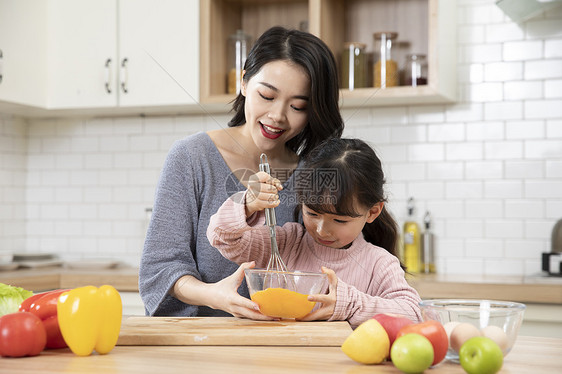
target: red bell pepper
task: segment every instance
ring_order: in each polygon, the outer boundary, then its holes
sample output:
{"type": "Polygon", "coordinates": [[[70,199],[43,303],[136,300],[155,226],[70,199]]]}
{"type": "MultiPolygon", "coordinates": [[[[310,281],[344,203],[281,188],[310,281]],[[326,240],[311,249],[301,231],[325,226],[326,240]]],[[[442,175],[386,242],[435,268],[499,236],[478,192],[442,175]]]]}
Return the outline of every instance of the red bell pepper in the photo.
{"type": "Polygon", "coordinates": [[[62,335],[59,325],[57,314],[57,304],[59,296],[64,292],[68,291],[68,289],[60,289],[34,295],[23,301],[19,308],[20,311],[30,312],[40,318],[45,328],[47,335],[47,339],[46,348],[65,348],[67,345],[62,335]]]}

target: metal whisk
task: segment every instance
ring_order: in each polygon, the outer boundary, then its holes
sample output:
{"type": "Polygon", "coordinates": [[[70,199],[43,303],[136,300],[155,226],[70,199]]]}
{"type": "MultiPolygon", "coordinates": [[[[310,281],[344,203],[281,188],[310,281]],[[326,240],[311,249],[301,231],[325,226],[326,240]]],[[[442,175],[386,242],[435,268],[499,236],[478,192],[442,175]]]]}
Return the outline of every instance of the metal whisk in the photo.
{"type": "MultiPolygon", "coordinates": [[[[265,214],[266,224],[269,228],[270,232],[271,245],[272,251],[267,267],[267,270],[276,271],[281,271],[286,272],[287,270],[286,266],[280,256],[277,243],[276,236],[275,225],[276,227],[276,218],[274,208],[265,208],[265,214]]],[[[262,152],[260,159],[259,170],[270,174],[270,168],[266,154],[262,152]]]]}
{"type": "MultiPolygon", "coordinates": [[[[266,224],[269,228],[270,233],[271,247],[272,252],[266,270],[268,271],[269,277],[264,278],[264,282],[269,283],[269,287],[285,287],[294,288],[289,286],[285,273],[287,272],[287,268],[279,253],[276,237],[276,233],[275,229],[276,223],[276,218],[274,208],[265,208],[265,214],[266,224]]],[[[259,170],[270,174],[270,168],[266,154],[262,152],[260,159],[259,170]]]]}

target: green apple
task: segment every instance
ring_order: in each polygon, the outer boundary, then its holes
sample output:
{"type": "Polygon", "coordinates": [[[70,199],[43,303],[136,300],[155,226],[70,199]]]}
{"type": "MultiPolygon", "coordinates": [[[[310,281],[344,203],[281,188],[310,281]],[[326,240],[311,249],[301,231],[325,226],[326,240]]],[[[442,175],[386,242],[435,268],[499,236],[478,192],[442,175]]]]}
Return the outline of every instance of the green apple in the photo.
{"type": "Polygon", "coordinates": [[[425,370],[430,367],[434,359],[434,353],[433,346],[429,340],[424,336],[416,333],[408,333],[397,338],[391,348],[391,352],[390,354],[392,362],[398,369],[405,373],[410,374],[422,373],[425,370]]]}
{"type": "Polygon", "coordinates": [[[503,364],[503,354],[501,348],[491,339],[487,337],[479,336],[471,338],[464,343],[460,349],[459,354],[459,361],[464,370],[469,374],[493,374],[498,372],[501,368],[503,364]]]}

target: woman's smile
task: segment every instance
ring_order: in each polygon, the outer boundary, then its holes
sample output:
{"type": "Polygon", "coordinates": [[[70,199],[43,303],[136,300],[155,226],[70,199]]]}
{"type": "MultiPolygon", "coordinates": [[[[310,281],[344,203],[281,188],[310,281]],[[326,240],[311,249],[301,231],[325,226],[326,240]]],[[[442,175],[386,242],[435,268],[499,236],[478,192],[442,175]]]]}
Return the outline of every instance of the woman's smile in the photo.
{"type": "Polygon", "coordinates": [[[267,125],[264,124],[260,122],[262,134],[266,137],[270,139],[275,139],[279,137],[286,131],[279,128],[267,125]]]}

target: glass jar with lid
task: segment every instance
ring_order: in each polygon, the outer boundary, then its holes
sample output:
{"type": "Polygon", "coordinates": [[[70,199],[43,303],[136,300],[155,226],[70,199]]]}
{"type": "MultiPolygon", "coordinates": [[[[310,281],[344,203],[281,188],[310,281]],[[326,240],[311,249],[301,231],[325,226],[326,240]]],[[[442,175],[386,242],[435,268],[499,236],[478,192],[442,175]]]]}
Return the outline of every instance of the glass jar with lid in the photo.
{"type": "Polygon", "coordinates": [[[352,90],[356,88],[362,88],[367,86],[367,64],[365,51],[366,47],[365,43],[353,42],[344,42],[344,48],[342,52],[341,65],[341,78],[342,76],[341,88],[352,90]]]}
{"type": "Polygon", "coordinates": [[[378,59],[374,66],[373,76],[374,74],[374,87],[379,87],[384,88],[397,86],[399,81],[398,76],[398,66],[395,60],[392,59],[392,53],[391,55],[393,41],[397,38],[398,33],[394,32],[378,32],[373,35],[375,40],[375,54],[378,54],[378,59]]]}
{"type": "Polygon", "coordinates": [[[227,94],[237,94],[240,92],[241,76],[247,56],[251,46],[251,37],[242,30],[237,30],[236,32],[229,36],[228,43],[228,62],[227,67],[228,71],[227,76],[227,94]]]}
{"type": "Polygon", "coordinates": [[[427,84],[427,68],[426,55],[422,54],[408,54],[406,57],[404,72],[405,85],[414,87],[427,84]]]}

